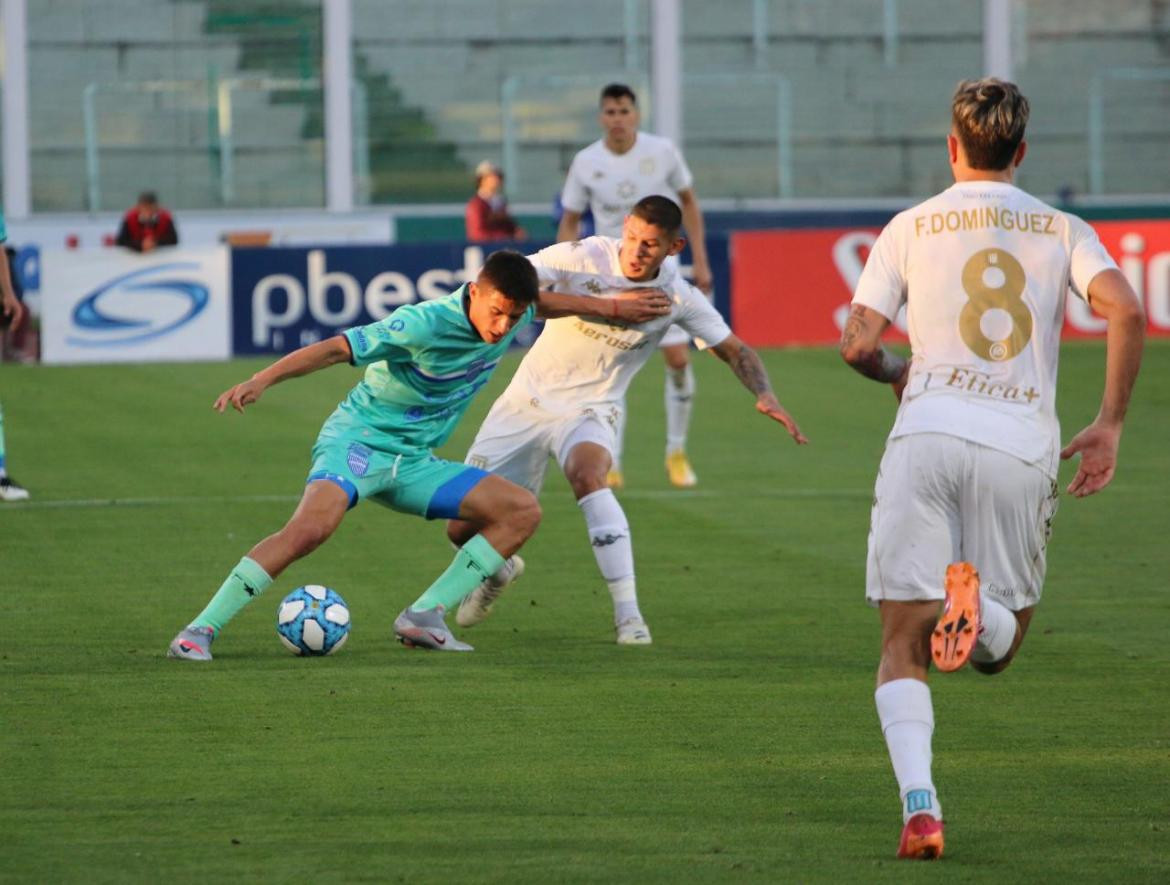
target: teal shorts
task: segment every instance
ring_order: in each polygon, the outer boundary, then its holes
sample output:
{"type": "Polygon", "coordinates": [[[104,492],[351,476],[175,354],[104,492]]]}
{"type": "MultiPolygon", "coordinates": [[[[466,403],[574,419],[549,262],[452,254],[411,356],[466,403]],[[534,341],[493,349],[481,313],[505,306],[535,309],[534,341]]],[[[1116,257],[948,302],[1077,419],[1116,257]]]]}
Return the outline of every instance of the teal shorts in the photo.
{"type": "Polygon", "coordinates": [[[458,518],[460,505],[466,494],[489,473],[483,470],[438,458],[427,449],[416,449],[403,453],[376,448],[377,431],[369,430],[367,436],[350,428],[343,429],[331,416],[322,429],[312,451],[312,465],[307,481],[327,480],[338,486],[349,495],[351,509],[361,499],[369,499],[398,511],[430,518],[458,518]]]}

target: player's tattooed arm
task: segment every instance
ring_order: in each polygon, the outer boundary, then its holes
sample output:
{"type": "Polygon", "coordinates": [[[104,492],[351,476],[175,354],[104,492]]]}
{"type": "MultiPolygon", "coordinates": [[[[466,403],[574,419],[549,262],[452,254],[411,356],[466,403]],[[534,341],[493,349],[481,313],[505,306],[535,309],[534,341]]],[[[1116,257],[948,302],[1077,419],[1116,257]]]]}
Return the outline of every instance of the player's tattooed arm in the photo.
{"type": "Polygon", "coordinates": [[[744,386],[756,395],[756,410],[782,424],[798,444],[806,444],[808,441],[794,420],[781,405],[773,392],[767,371],[757,353],[732,334],[721,343],[712,347],[712,352],[729,365],[732,371],[744,386]]]}
{"type": "Polygon", "coordinates": [[[905,383],[909,363],[906,358],[885,349],[879,341],[889,322],[881,313],[863,305],[853,305],[842,333],[840,352],[844,360],[859,373],[876,381],[894,384],[899,395],[905,383]]]}

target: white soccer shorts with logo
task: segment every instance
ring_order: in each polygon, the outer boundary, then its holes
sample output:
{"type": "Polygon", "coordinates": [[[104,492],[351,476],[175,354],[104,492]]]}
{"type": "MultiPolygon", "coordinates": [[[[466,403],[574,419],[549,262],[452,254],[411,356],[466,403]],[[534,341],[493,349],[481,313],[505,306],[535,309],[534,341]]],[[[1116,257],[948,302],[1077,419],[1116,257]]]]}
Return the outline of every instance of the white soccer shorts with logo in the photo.
{"type": "Polygon", "coordinates": [[[981,575],[981,589],[1013,611],[1036,605],[1040,598],[1046,570],[1046,549],[1057,504],[1057,485],[1044,469],[1003,452],[959,437],[936,433],[917,433],[890,439],[877,476],[868,547],[866,598],[874,606],[881,600],[908,601],[943,600],[945,568],[954,561],[969,561],[981,575]]]}
{"type": "Polygon", "coordinates": [[[464,463],[495,473],[539,495],[550,457],[554,458],[562,469],[571,449],[582,442],[596,443],[612,454],[616,451],[616,427],[621,416],[620,406],[616,403],[596,404],[564,412],[554,413],[523,399],[502,395],[492,406],[466,456],[464,463]]]}

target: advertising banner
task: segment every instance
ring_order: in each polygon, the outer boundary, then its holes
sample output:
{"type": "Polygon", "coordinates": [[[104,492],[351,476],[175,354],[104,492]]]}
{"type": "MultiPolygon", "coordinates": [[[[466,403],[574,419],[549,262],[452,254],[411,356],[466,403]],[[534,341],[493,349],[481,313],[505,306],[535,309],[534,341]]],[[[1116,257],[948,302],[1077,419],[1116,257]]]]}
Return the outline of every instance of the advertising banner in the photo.
{"type": "MultiPolygon", "coordinates": [[[[475,276],[492,247],[453,243],[388,246],[346,246],[311,248],[236,248],[231,252],[232,312],[232,350],[237,355],[284,353],[340,333],[345,329],[383,319],[398,306],[444,296],[475,276]]],[[[725,237],[707,238],[716,292],[716,306],[729,313],[729,270],[725,237]]],[[[533,341],[540,328],[528,327],[516,336],[516,345],[525,346],[533,341]]],[[[548,244],[499,244],[498,248],[515,248],[531,253],[548,244]]],[[[688,253],[682,256],[684,267],[689,263],[688,253]]]]}
{"type": "MultiPolygon", "coordinates": [[[[879,232],[879,228],[835,228],[792,231],[755,231],[732,234],[730,245],[732,273],[732,324],[737,334],[751,346],[772,346],[837,344],[848,313],[848,305],[868,254],[879,232]]],[[[1163,220],[1095,221],[1092,225],[1147,309],[1149,335],[1170,338],[1170,221],[1163,220]]],[[[1063,335],[1067,338],[1103,338],[1106,324],[1078,298],[1069,295],[1063,335]]],[[[887,333],[890,340],[906,341],[904,310],[887,333]]]]}
{"type": "Polygon", "coordinates": [[[226,247],[163,249],[147,255],[112,249],[80,251],[44,250],[41,255],[42,360],[46,363],[148,362],[226,359],[229,355],[229,297],[226,247]]]}

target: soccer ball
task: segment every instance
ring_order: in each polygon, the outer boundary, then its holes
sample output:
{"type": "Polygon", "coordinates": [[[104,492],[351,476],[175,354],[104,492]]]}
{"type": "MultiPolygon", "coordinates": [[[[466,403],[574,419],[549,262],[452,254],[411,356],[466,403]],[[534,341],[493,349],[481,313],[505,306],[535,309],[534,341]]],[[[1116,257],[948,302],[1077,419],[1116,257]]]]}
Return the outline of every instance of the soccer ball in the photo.
{"type": "Polygon", "coordinates": [[[289,650],[298,655],[318,656],[331,654],[343,646],[348,638],[351,625],[350,612],[344,600],[332,589],[318,585],[306,585],[291,592],[283,599],[278,608],[276,628],[281,641],[289,650]]]}

